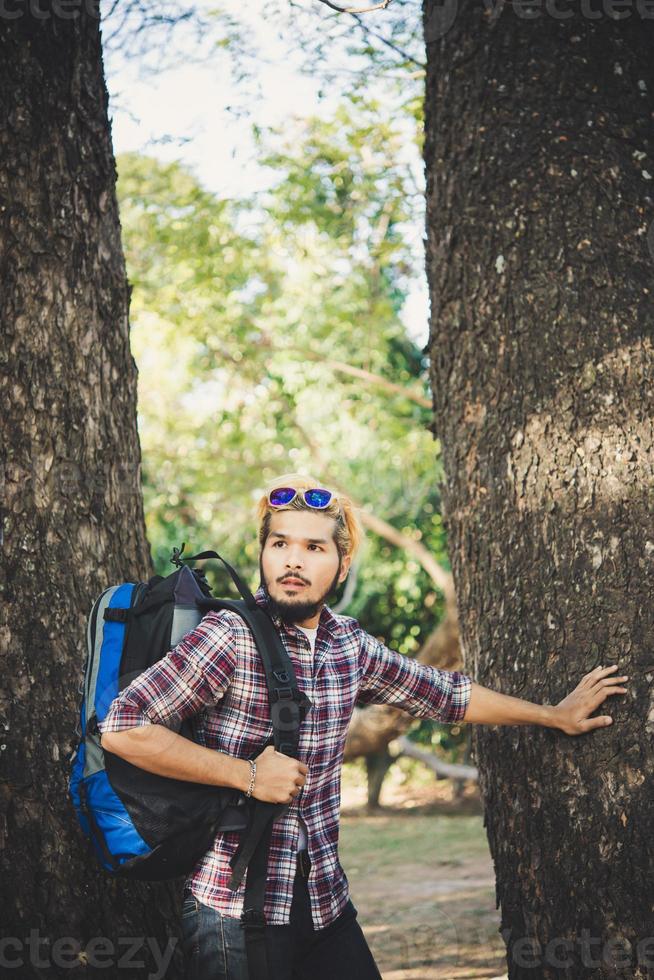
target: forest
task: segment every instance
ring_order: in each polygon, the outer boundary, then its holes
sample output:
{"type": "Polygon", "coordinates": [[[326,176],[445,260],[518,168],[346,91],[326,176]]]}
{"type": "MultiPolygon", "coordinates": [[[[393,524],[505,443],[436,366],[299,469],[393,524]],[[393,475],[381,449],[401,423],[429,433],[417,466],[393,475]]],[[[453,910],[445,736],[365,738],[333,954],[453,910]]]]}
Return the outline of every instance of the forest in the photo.
{"type": "MultiPolygon", "coordinates": [[[[283,473],[303,473],[352,498],[364,531],[363,546],[329,605],[402,656],[442,670],[461,670],[488,688],[539,704],[555,705],[589,670],[615,663],[630,677],[629,693],[606,704],[614,724],[578,738],[535,726],[444,724],[385,705],[355,707],[344,753],[340,849],[362,924],[385,980],[645,980],[654,968],[652,616],[654,482],[652,276],[654,256],[654,15],[645,0],[575,3],[386,0],[353,6],[319,0],[251,5],[134,0],[94,2],[6,3],[0,11],[0,289],[2,402],[0,616],[0,846],[1,886],[0,977],[182,977],[180,881],[125,881],[102,873],[76,819],[69,793],[71,761],[78,744],[88,613],[104,588],[170,574],[173,548],[219,551],[255,590],[260,572],[254,508],[265,487],[283,473]]],[[[200,564],[216,597],[237,595],[226,570],[210,559],[200,564]]]]}

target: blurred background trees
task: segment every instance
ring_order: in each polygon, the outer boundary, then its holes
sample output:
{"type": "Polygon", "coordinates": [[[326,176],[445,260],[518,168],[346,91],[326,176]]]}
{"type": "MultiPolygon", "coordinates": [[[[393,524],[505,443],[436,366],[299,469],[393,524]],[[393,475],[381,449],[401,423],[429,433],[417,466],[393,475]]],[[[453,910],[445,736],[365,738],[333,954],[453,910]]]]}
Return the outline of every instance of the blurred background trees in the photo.
{"type": "MultiPolygon", "coordinates": [[[[406,126],[388,120],[384,105],[359,95],[339,105],[333,116],[296,119],[282,131],[256,129],[261,164],[271,172],[266,192],[240,199],[222,199],[205,188],[185,166],[134,153],[118,157],[121,222],[132,293],[132,345],[139,367],[139,421],[144,460],[144,492],[149,537],[158,571],[165,572],[172,547],[188,540],[191,549],[212,545],[258,582],[258,548],[251,515],[264,483],[282,471],[304,469],[351,494],[361,507],[368,535],[353,574],[333,603],[401,653],[416,655],[427,646],[429,662],[453,667],[458,659],[454,602],[439,509],[439,450],[431,432],[426,358],[399,318],[412,278],[418,275],[408,230],[420,212],[420,192],[406,147],[406,126]],[[454,624],[441,653],[436,630],[447,613],[454,624]]],[[[412,719],[400,712],[371,708],[366,716],[386,719],[373,744],[367,736],[349,747],[353,754],[377,755],[377,745],[412,726],[412,719]]],[[[415,726],[423,741],[447,740],[455,758],[458,738],[430,723],[415,726]]],[[[215,569],[214,588],[229,593],[229,579],[215,569]]],[[[377,804],[382,781],[375,777],[369,801],[377,804]]],[[[369,763],[379,773],[379,759],[369,763]]]]}

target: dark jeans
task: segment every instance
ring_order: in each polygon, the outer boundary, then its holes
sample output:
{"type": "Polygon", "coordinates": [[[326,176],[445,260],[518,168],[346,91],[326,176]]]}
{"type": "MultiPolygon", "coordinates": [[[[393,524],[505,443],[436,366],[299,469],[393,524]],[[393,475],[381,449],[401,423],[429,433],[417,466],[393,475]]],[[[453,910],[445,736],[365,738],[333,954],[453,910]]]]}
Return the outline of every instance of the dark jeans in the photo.
{"type": "MultiPolygon", "coordinates": [[[[289,925],[266,925],[266,939],[270,980],[381,980],[381,976],[357,920],[357,911],[350,899],[340,915],[327,927],[316,931],[312,923],[306,878],[299,865],[294,885],[289,925]]],[[[182,934],[187,973],[186,980],[248,980],[247,961],[244,934],[239,918],[225,916],[189,895],[184,902],[182,912],[182,934]]]]}

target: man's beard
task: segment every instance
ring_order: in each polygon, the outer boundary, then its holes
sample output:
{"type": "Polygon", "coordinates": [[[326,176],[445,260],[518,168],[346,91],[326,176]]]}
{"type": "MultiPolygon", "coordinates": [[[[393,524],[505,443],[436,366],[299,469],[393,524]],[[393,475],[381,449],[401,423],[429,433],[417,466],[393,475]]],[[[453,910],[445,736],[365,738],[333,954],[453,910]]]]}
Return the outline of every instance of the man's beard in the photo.
{"type": "Polygon", "coordinates": [[[271,594],[264,575],[261,558],[259,558],[260,580],[266,591],[270,606],[270,610],[273,615],[278,615],[286,624],[292,624],[312,618],[318,614],[328,596],[336,589],[341,569],[341,557],[339,554],[339,561],[336,573],[329,587],[317,601],[302,601],[276,600],[271,594]]]}

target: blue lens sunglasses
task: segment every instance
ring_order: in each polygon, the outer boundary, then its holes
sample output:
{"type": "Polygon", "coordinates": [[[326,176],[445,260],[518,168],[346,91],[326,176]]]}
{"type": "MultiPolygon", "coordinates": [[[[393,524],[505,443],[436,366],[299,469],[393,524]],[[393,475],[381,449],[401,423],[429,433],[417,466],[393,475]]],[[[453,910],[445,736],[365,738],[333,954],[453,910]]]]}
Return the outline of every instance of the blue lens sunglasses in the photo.
{"type": "Polygon", "coordinates": [[[323,488],[313,488],[299,491],[291,487],[274,488],[268,495],[268,502],[273,507],[280,507],[285,506],[292,502],[296,496],[300,495],[309,508],[318,509],[323,509],[327,507],[334,496],[331,491],[323,488]]]}

